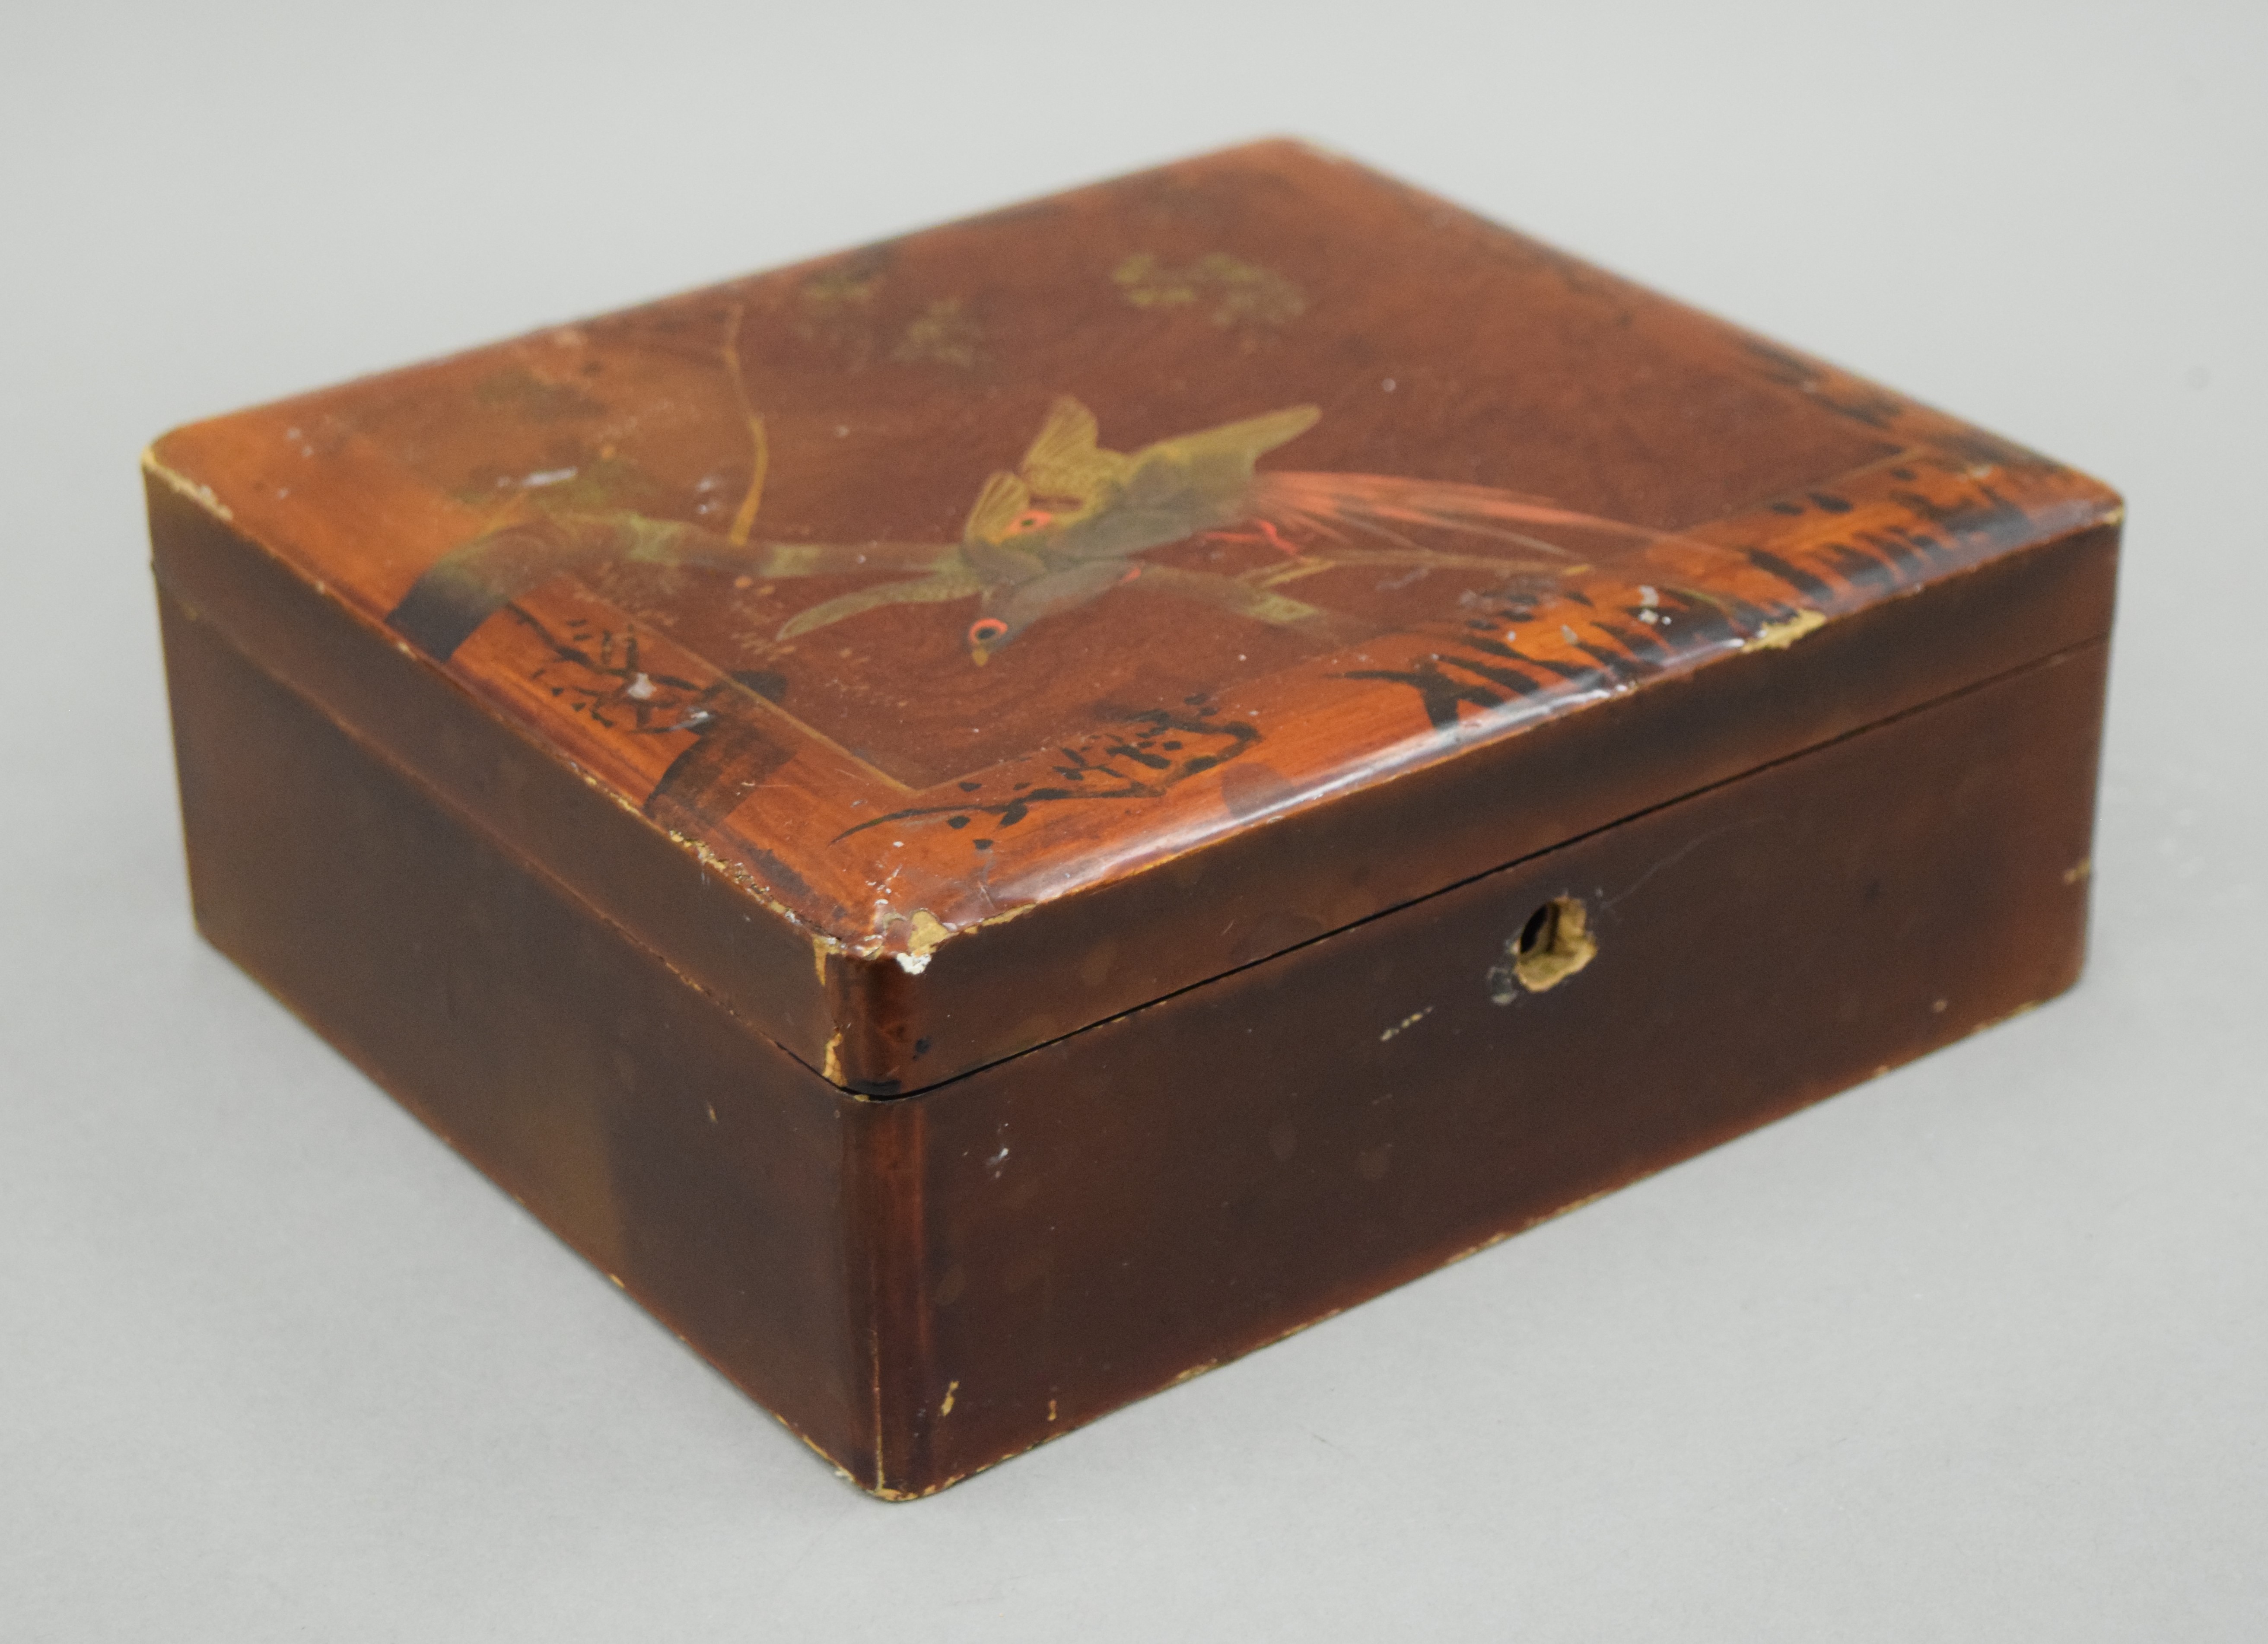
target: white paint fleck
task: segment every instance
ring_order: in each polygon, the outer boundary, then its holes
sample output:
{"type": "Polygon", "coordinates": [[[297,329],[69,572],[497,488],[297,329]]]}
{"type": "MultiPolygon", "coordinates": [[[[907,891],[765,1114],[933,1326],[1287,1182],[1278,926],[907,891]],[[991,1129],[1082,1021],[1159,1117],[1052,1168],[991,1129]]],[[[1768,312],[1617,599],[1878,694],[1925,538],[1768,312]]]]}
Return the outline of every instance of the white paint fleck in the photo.
{"type": "Polygon", "coordinates": [[[520,483],[523,489],[537,489],[557,483],[574,477],[579,471],[576,466],[533,472],[523,477],[520,483]]]}
{"type": "Polygon", "coordinates": [[[1561,632],[1565,640],[1570,644],[1579,643],[1579,636],[1574,629],[1570,625],[1564,623],[1561,626],[1561,632]]]}
{"type": "Polygon", "coordinates": [[[1381,380],[1381,387],[1384,392],[1392,393],[1396,390],[1397,384],[1395,380],[1390,377],[1381,380]]]}
{"type": "MultiPolygon", "coordinates": [[[[950,933],[946,926],[926,910],[917,910],[905,920],[908,926],[908,948],[893,955],[903,971],[910,975],[919,975],[926,969],[936,949],[950,933]]],[[[894,867],[890,877],[894,881],[901,870],[894,867]]],[[[878,899],[877,907],[883,905],[878,899]]]]}
{"type": "Polygon", "coordinates": [[[630,682],[624,688],[624,694],[634,700],[642,701],[651,700],[657,693],[658,689],[649,675],[643,672],[635,673],[630,682]]]}
{"type": "Polygon", "coordinates": [[[1380,1042],[1384,1043],[1415,1025],[1431,1014],[1437,1007],[1429,1006],[1413,1014],[1384,1030],[1380,1036],[1380,1042]]]}

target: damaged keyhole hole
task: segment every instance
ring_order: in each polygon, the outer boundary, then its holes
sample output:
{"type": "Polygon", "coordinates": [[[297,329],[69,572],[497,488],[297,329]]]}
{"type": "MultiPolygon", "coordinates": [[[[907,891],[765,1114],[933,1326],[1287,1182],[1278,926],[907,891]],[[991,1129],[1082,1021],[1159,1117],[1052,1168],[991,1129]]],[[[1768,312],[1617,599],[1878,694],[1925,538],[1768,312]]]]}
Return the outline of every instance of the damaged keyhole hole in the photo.
{"type": "Polygon", "coordinates": [[[1531,992],[1545,992],[1583,969],[1598,955],[1598,941],[1589,930],[1586,903],[1572,896],[1558,896],[1537,907],[1506,948],[1513,975],[1519,986],[1531,992]]]}

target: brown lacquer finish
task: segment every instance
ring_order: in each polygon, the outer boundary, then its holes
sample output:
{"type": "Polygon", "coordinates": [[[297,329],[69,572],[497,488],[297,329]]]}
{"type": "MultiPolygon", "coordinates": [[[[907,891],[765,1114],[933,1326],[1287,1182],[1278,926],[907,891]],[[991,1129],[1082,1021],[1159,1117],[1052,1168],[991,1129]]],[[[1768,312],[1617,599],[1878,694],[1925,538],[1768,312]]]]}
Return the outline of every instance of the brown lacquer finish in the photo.
{"type": "Polygon", "coordinates": [[[195,903],[204,933],[671,1328],[869,1490],[915,1496],[2059,992],[2078,975],[2120,508],[2095,482],[1322,153],[1275,143],[1235,151],[175,431],[145,464],[195,903]]]}
{"type": "Polygon", "coordinates": [[[1599,1193],[2051,997],[2073,981],[2080,960],[2104,646],[2098,641],[914,1097],[863,1102],[827,1084],[243,658],[209,624],[167,600],[165,621],[196,908],[206,933],[705,1356],[862,1485],[887,1495],[922,1494],[1599,1193]],[[1518,944],[1538,909],[1580,902],[1595,955],[1540,992],[1522,983],[1518,944]],[[269,802],[278,762],[299,774],[298,804],[269,802]]]}
{"type": "Polygon", "coordinates": [[[2106,631],[2115,498],[2070,470],[1684,309],[1356,166],[1295,145],[1265,144],[176,431],[151,454],[161,578],[265,658],[272,633],[335,632],[297,660],[291,683],[468,807],[568,774],[644,829],[622,869],[670,890],[630,896],[609,863],[558,867],[583,894],[837,1084],[874,1095],[917,1090],[1454,883],[1522,853],[2106,631]],[[1954,619],[1898,608],[1997,573],[1954,619]]]}

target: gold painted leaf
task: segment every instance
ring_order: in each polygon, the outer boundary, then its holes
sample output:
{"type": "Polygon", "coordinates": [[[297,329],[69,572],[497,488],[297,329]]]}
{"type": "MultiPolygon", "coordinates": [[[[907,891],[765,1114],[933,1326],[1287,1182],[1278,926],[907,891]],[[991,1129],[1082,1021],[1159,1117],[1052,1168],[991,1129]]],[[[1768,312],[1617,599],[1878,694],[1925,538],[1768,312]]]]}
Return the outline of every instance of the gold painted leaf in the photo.
{"type": "Polygon", "coordinates": [[[1142,252],[1126,257],[1112,270],[1112,279],[1128,305],[1139,308],[1172,308],[1210,304],[1208,316],[1213,324],[1223,328],[1279,327],[1301,315],[1307,303],[1300,285],[1280,273],[1221,252],[1208,253],[1183,267],[1173,268],[1151,253],[1142,252]]]}

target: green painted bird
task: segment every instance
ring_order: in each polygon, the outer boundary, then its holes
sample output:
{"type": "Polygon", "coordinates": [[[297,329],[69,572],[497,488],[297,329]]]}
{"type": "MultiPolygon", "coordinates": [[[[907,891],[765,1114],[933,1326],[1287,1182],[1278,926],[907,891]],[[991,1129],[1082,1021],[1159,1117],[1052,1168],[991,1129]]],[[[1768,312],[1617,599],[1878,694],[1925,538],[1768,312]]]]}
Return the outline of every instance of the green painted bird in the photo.
{"type": "MultiPolygon", "coordinates": [[[[928,577],[861,590],[803,612],[783,627],[779,637],[788,639],[881,604],[979,596],[978,615],[965,632],[968,653],[979,665],[1037,621],[1085,605],[1108,589],[1145,577],[1169,580],[1190,575],[1142,563],[1137,557],[1150,549],[1246,521],[1257,457],[1307,430],[1320,416],[1314,407],[1299,407],[1157,442],[1129,455],[1100,447],[1094,415],[1075,400],[1057,400],[1016,473],[997,472],[987,479],[968,514],[957,549],[928,577]]],[[[1300,621],[1314,608],[1222,578],[1214,597],[1269,621],[1300,621]]]]}

